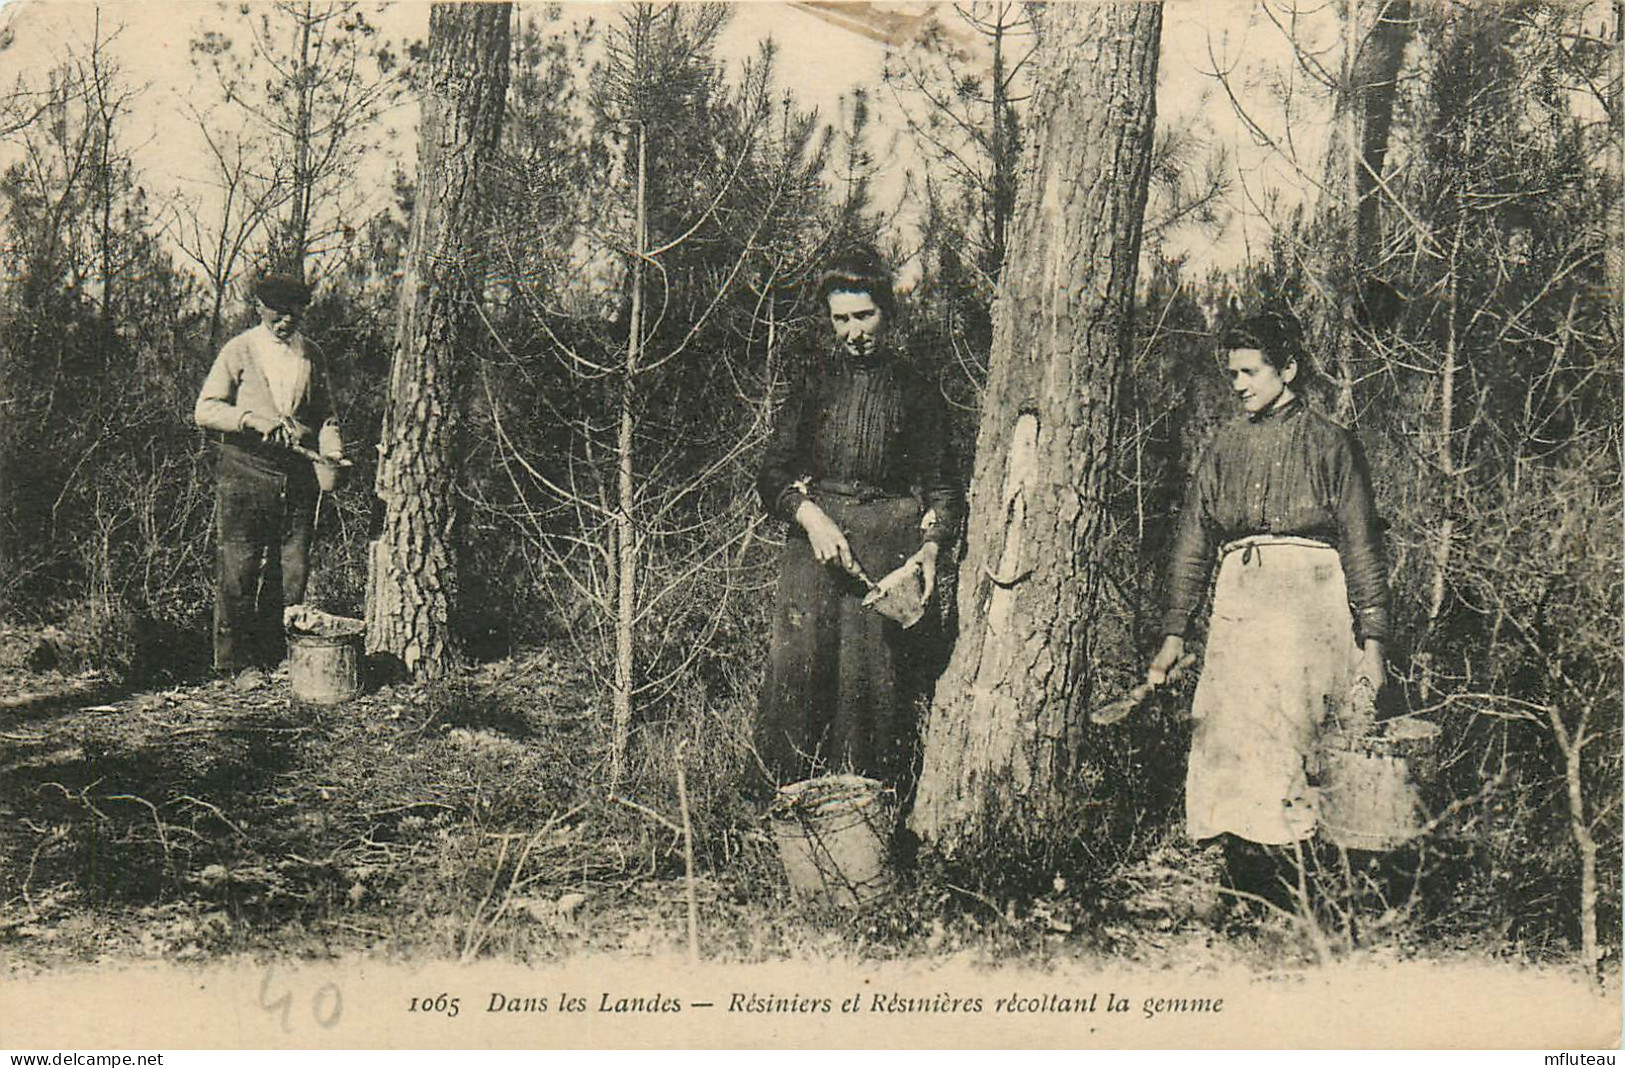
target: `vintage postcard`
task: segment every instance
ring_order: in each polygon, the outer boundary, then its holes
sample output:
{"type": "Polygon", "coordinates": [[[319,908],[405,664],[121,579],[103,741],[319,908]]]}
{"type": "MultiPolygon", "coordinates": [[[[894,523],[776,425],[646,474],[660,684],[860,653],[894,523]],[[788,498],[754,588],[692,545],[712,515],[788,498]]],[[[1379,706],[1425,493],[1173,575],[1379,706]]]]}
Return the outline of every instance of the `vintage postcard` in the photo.
{"type": "Polygon", "coordinates": [[[0,13],[0,1036],[8,1051],[732,1048],[1434,1049],[1617,1050],[1621,1037],[1621,20],[1617,5],[1256,0],[1201,4],[964,2],[500,3],[11,0],[0,13]]]}

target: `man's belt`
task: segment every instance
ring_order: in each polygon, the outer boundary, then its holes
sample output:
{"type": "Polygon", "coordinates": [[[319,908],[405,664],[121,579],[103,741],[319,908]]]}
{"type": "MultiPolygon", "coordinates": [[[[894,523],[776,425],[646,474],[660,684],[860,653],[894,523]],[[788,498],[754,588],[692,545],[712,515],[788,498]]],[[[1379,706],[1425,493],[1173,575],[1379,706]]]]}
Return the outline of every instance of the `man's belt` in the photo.
{"type": "Polygon", "coordinates": [[[209,435],[222,446],[232,449],[236,460],[270,473],[286,475],[307,472],[310,466],[309,461],[292,451],[266,442],[258,435],[246,432],[224,432],[214,431],[209,435]]]}

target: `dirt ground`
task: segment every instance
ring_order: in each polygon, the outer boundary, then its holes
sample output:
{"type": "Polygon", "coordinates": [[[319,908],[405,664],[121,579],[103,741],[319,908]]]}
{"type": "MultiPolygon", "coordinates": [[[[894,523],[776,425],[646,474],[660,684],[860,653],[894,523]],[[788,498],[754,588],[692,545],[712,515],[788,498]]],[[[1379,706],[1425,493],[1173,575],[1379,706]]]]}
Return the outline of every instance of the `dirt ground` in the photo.
{"type": "MultiPolygon", "coordinates": [[[[479,667],[446,683],[384,687],[330,708],[296,702],[284,674],[247,693],[218,680],[133,691],[97,674],[64,674],[12,656],[0,670],[0,976],[37,976],[62,967],[255,959],[540,962],[593,953],[656,955],[684,952],[689,934],[682,823],[668,756],[683,738],[646,729],[645,754],[616,795],[606,789],[604,713],[592,686],[564,657],[547,651],[479,667]]],[[[1024,902],[996,901],[941,878],[908,881],[887,903],[859,914],[818,907],[790,894],[761,808],[739,791],[737,771],[719,758],[729,725],[721,719],[687,725],[686,768],[696,859],[693,883],[700,952],[709,961],[972,959],[1037,964],[1094,960],[1265,969],[1325,962],[1328,946],[1286,916],[1214,921],[1205,875],[1190,857],[1164,850],[1107,886],[1082,893],[1057,876],[1053,892],[1024,902]]]]}
{"type": "Polygon", "coordinates": [[[13,667],[0,676],[0,951],[12,971],[48,968],[58,963],[134,959],[187,960],[249,951],[322,958],[364,948],[407,956],[476,957],[489,952],[556,953],[610,939],[634,943],[636,932],[608,933],[588,917],[661,913],[672,894],[670,840],[641,825],[660,826],[624,804],[586,800],[598,744],[591,711],[563,693],[567,679],[542,656],[521,669],[507,663],[440,687],[387,687],[333,708],[295,702],[284,674],[247,693],[222,680],[133,693],[96,674],[68,676],[13,667]],[[611,831],[617,849],[597,840],[611,831]]]}

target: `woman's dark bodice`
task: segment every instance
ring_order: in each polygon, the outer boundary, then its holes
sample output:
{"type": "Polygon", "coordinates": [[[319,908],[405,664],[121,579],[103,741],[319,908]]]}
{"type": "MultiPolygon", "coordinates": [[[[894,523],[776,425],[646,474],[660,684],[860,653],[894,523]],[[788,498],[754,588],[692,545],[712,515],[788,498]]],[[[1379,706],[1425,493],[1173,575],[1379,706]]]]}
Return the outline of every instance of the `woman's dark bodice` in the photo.
{"type": "Polygon", "coordinates": [[[1352,434],[1295,399],[1274,412],[1236,420],[1219,431],[1200,457],[1179,520],[1170,569],[1168,607],[1164,620],[1164,633],[1183,634],[1205,587],[1219,546],[1239,538],[1261,534],[1300,536],[1326,541],[1339,549],[1359,639],[1389,640],[1390,628],[1386,566],[1366,462],[1352,434]]]}
{"type": "Polygon", "coordinates": [[[935,512],[935,521],[924,533],[927,540],[951,541],[963,514],[964,496],[947,433],[945,406],[938,389],[894,358],[859,367],[837,350],[828,354],[794,391],[780,413],[759,472],[758,488],[765,506],[775,515],[790,520],[801,501],[800,483],[823,484],[850,493],[897,496],[917,495],[926,509],[935,512]]]}

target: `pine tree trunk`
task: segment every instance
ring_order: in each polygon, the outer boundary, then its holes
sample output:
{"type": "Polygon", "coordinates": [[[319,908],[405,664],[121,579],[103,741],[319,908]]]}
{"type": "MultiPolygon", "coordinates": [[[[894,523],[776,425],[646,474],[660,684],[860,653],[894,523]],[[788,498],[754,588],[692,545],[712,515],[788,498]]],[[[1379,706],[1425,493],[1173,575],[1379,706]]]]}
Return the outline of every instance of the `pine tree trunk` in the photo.
{"type": "Polygon", "coordinates": [[[1013,205],[1016,159],[1011,146],[1008,127],[1010,111],[1008,79],[1003,51],[1007,26],[1005,20],[1011,5],[1001,5],[994,12],[994,30],[992,39],[991,108],[991,141],[992,187],[990,256],[984,267],[996,274],[1000,269],[1006,256],[1007,232],[1013,205]]]}
{"type": "Polygon", "coordinates": [[[1446,275],[1445,346],[1440,374],[1437,461],[1442,484],[1439,526],[1434,535],[1432,551],[1432,576],[1430,581],[1425,622],[1415,649],[1420,668],[1420,689],[1425,700],[1431,695],[1433,683],[1432,652],[1428,645],[1439,624],[1449,589],[1448,577],[1455,534],[1455,511],[1458,474],[1454,444],[1456,432],[1454,417],[1456,387],[1459,368],[1459,292],[1460,256],[1466,234],[1466,215],[1458,193],[1456,208],[1457,219],[1446,275]]]}
{"type": "Polygon", "coordinates": [[[1345,43],[1342,79],[1327,166],[1327,190],[1338,192],[1341,202],[1326,205],[1334,220],[1333,260],[1324,271],[1335,294],[1328,333],[1335,361],[1336,416],[1350,422],[1354,413],[1354,382],[1359,378],[1360,350],[1357,337],[1357,322],[1368,317],[1367,284],[1381,242],[1378,183],[1386,157],[1403,54],[1411,33],[1411,0],[1348,0],[1345,16],[1345,43]]]}
{"type": "Polygon", "coordinates": [[[633,693],[635,681],[635,630],[637,599],[638,540],[635,485],[635,441],[637,390],[642,357],[645,254],[647,243],[646,191],[647,187],[647,128],[640,123],[638,129],[634,255],[631,273],[632,286],[628,344],[620,397],[620,419],[617,437],[617,476],[616,543],[617,566],[616,661],[610,778],[612,790],[619,785],[625,773],[633,711],[633,693]]]}
{"type": "Polygon", "coordinates": [[[478,179],[497,149],[508,77],[510,4],[437,3],[432,7],[428,69],[422,109],[417,190],[405,275],[401,283],[395,349],[381,436],[376,491],[384,505],[383,529],[370,552],[367,604],[368,650],[395,658],[415,677],[440,677],[456,662],[456,644],[452,622],[457,583],[453,533],[456,517],[459,413],[465,319],[470,304],[480,298],[483,199],[478,179]]]}
{"type": "Polygon", "coordinates": [[[1583,749],[1592,739],[1587,736],[1590,707],[1585,707],[1573,732],[1569,730],[1559,709],[1553,705],[1547,709],[1548,721],[1564,762],[1564,779],[1571,833],[1580,862],[1579,919],[1581,939],[1581,965],[1590,978],[1596,979],[1601,958],[1598,937],[1598,845],[1590,830],[1583,790],[1583,749]]]}
{"type": "MultiPolygon", "coordinates": [[[[1603,154],[1603,170],[1614,193],[1607,215],[1606,232],[1603,236],[1605,281],[1611,298],[1607,304],[1608,317],[1618,335],[1621,319],[1625,317],[1625,193],[1620,192],[1625,184],[1625,156],[1622,152],[1621,131],[1617,122],[1610,126],[1609,150],[1603,154]]],[[[1615,4],[1613,11],[1614,21],[1612,32],[1614,46],[1610,52],[1608,103],[1613,115],[1618,116],[1625,105],[1625,5],[1615,4]]]]}
{"type": "Polygon", "coordinates": [[[1355,220],[1356,239],[1361,251],[1374,251],[1380,239],[1378,208],[1380,202],[1378,176],[1382,175],[1392,126],[1398,81],[1404,50],[1412,34],[1412,8],[1410,0],[1388,0],[1378,3],[1373,22],[1358,47],[1353,63],[1353,108],[1358,156],[1353,178],[1356,201],[1355,220]]]}
{"type": "Polygon", "coordinates": [[[316,86],[311,60],[312,33],[316,17],[308,0],[299,18],[299,56],[293,87],[296,97],[293,174],[293,192],[285,242],[283,269],[300,278],[304,277],[305,261],[309,248],[310,210],[314,192],[311,168],[312,102],[316,86]]]}
{"type": "MultiPolygon", "coordinates": [[[[8,582],[15,575],[12,544],[15,506],[17,489],[11,473],[16,434],[14,428],[20,420],[13,418],[0,419],[0,576],[7,576],[0,583],[8,582]]],[[[12,413],[18,410],[11,381],[17,361],[11,348],[0,344],[0,412],[12,413]]],[[[4,584],[0,584],[0,614],[8,614],[12,607],[10,590],[4,584]]]]}
{"type": "Polygon", "coordinates": [[[1039,820],[1060,799],[1076,762],[1093,665],[1101,654],[1091,623],[1104,557],[1107,486],[1118,377],[1131,332],[1131,304],[1147,189],[1161,20],[1160,3],[1054,4],[1043,12],[1038,69],[1045,72],[1037,92],[997,309],[988,386],[983,402],[959,604],[962,631],[932,709],[913,821],[915,831],[947,853],[1003,822],[1006,816],[1039,820]]]}

